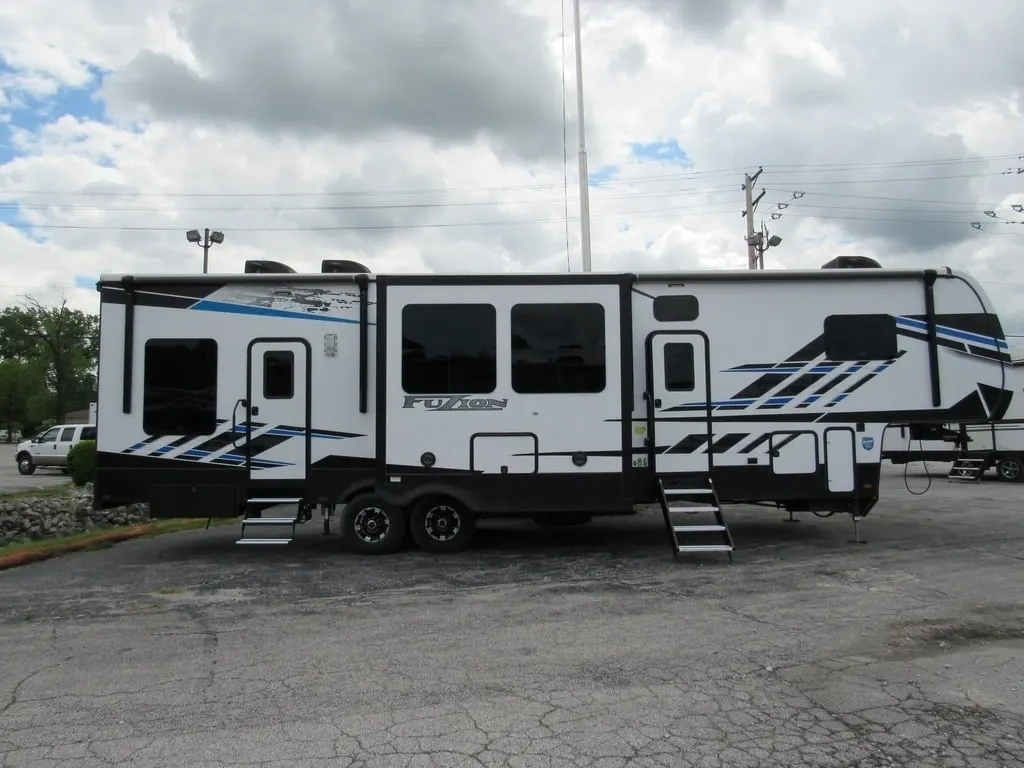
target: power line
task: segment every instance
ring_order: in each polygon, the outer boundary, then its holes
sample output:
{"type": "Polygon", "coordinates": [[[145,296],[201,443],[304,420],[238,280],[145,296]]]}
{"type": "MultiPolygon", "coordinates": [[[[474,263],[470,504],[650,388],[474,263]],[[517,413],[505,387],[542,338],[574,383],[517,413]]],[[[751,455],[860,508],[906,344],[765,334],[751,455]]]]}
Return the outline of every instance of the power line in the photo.
{"type": "MultiPolygon", "coordinates": [[[[813,195],[817,197],[829,197],[899,202],[941,205],[968,205],[986,208],[998,208],[1003,204],[989,204],[966,200],[945,200],[914,198],[910,198],[903,196],[866,195],[841,192],[827,192],[814,190],[813,195]]],[[[777,192],[791,195],[800,193],[802,190],[767,187],[767,192],[777,192]]]]}
{"type": "MultiPolygon", "coordinates": [[[[564,181],[556,183],[539,183],[474,187],[441,187],[404,190],[346,190],[270,192],[233,192],[110,190],[0,189],[0,194],[65,196],[74,197],[99,197],[238,198],[299,197],[391,196],[396,195],[472,193],[554,189],[566,186],[564,181]]],[[[939,166],[968,163],[989,163],[1004,160],[1024,160],[1024,155],[1007,154],[955,159],[951,158],[928,160],[831,164],[764,164],[760,166],[773,175],[787,174],[843,172],[853,170],[871,170],[939,166]]],[[[734,167],[607,180],[600,183],[598,187],[603,187],[733,176],[745,168],[734,167]]],[[[1024,168],[1013,167],[1000,172],[976,174],[962,174],[891,179],[832,180],[812,183],[884,183],[904,181],[919,181],[1024,174],[1024,168]]]]}
{"type": "MultiPolygon", "coordinates": [[[[474,222],[440,222],[376,225],[338,225],[271,227],[244,227],[232,228],[232,232],[245,233],[370,231],[392,231],[430,229],[564,224],[564,217],[550,218],[493,220],[474,222]]],[[[827,221],[870,221],[884,223],[972,226],[978,222],[967,220],[896,218],[886,217],[787,213],[787,218],[803,218],[827,221]]],[[[674,218],[690,216],[727,215],[729,209],[681,212],[675,207],[636,211],[621,211],[593,216],[592,219],[605,220],[628,218],[674,218]]],[[[25,224],[25,228],[45,230],[78,230],[136,232],[180,232],[180,227],[134,226],[128,225],[25,224]]],[[[1024,234],[1023,228],[1020,232],[988,234],[1024,234]]]]}

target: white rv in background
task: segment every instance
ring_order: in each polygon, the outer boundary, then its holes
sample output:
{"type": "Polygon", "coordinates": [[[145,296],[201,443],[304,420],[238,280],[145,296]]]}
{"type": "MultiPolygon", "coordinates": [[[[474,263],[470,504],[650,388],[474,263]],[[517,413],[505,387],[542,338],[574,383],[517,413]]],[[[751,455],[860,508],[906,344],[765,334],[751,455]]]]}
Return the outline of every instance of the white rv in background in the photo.
{"type": "Polygon", "coordinates": [[[1012,482],[1024,482],[1024,346],[1010,347],[1011,364],[1006,370],[1005,389],[1013,391],[1013,397],[1005,413],[995,420],[977,423],[922,424],[902,424],[890,426],[886,431],[883,443],[883,457],[898,465],[913,462],[938,462],[951,464],[948,476],[950,480],[977,481],[988,469],[993,469],[1000,479],[1012,482]]]}
{"type": "Polygon", "coordinates": [[[154,518],[245,516],[241,543],[287,543],[291,534],[245,536],[247,532],[308,522],[319,505],[326,533],[338,507],[343,542],[360,553],[392,553],[410,539],[427,552],[455,552],[468,546],[480,517],[523,516],[546,522],[583,524],[595,515],[631,514],[638,503],[660,503],[674,552],[733,551],[733,540],[721,512],[724,503],[761,503],[796,511],[866,515],[878,500],[884,432],[889,425],[998,422],[1019,392],[1008,389],[1008,346],[993,308],[978,282],[951,269],[826,268],[802,271],[707,271],[648,274],[370,274],[362,265],[327,261],[319,274],[299,274],[277,262],[249,262],[243,274],[105,275],[101,281],[96,507],[147,501],[154,518]],[[267,518],[264,511],[286,504],[297,513],[267,518]]]}

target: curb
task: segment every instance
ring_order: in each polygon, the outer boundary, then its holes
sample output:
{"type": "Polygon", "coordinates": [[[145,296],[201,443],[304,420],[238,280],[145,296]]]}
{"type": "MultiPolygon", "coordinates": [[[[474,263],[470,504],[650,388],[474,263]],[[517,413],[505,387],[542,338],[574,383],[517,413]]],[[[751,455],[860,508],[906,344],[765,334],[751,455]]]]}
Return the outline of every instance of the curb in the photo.
{"type": "Polygon", "coordinates": [[[17,552],[0,558],[0,571],[45,560],[68,553],[82,550],[100,543],[115,543],[140,537],[159,531],[158,525],[151,523],[132,526],[121,530],[103,532],[90,537],[50,548],[29,549],[21,552],[17,552]]]}

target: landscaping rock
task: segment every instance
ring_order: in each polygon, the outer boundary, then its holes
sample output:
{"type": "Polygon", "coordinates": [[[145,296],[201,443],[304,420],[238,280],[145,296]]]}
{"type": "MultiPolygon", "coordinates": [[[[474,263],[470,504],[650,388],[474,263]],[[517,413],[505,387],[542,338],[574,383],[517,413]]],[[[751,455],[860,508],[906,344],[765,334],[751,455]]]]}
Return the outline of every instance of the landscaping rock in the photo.
{"type": "Polygon", "coordinates": [[[97,527],[135,524],[149,521],[148,505],[139,504],[99,511],[92,508],[93,486],[89,485],[73,488],[68,494],[46,498],[20,498],[0,501],[0,546],[39,539],[61,537],[89,531],[97,527]]]}

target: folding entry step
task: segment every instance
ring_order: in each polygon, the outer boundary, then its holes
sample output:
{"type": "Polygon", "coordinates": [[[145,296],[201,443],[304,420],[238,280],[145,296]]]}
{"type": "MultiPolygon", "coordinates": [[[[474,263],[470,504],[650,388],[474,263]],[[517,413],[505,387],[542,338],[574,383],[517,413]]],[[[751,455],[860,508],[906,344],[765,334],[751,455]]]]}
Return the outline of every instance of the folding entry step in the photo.
{"type": "Polygon", "coordinates": [[[265,506],[269,505],[300,504],[303,500],[299,498],[252,498],[246,502],[246,516],[242,521],[242,534],[235,544],[258,545],[275,545],[291,543],[295,536],[295,526],[299,523],[305,521],[297,509],[295,517],[250,517],[249,508],[255,505],[265,506]],[[287,538],[281,537],[259,537],[245,538],[246,529],[249,526],[262,528],[266,527],[275,528],[290,527],[292,533],[287,538]]]}
{"type": "Polygon", "coordinates": [[[699,486],[690,481],[676,481],[670,477],[658,476],[660,503],[672,542],[674,556],[686,552],[727,552],[731,564],[734,545],[729,529],[724,520],[719,500],[710,478],[704,479],[705,485],[699,486]],[[705,520],[710,512],[715,523],[687,523],[685,517],[704,513],[705,520]],[[710,537],[719,541],[711,543],[689,543],[692,538],[710,537]]]}
{"type": "Polygon", "coordinates": [[[985,458],[974,457],[966,455],[959,455],[952,465],[947,477],[948,482],[978,482],[985,471],[987,462],[985,458]]]}

